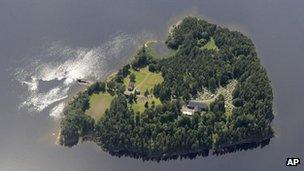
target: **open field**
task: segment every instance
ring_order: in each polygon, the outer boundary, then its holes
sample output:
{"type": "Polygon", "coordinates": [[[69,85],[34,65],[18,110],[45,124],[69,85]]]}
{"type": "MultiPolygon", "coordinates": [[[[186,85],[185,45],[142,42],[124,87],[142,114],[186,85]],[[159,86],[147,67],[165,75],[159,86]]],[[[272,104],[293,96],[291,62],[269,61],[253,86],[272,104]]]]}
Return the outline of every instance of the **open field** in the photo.
{"type": "MultiPolygon", "coordinates": [[[[131,69],[130,72],[135,74],[136,77],[135,88],[136,89],[140,91],[140,95],[137,96],[137,103],[132,104],[132,108],[135,112],[139,112],[142,113],[145,109],[144,104],[148,101],[149,106],[151,106],[153,101],[155,102],[155,106],[156,105],[162,104],[161,103],[159,99],[154,97],[151,91],[151,90],[155,85],[161,83],[163,80],[163,76],[162,78],[161,73],[154,73],[149,71],[147,66],[138,71],[131,69]],[[151,94],[147,97],[144,96],[144,93],[147,89],[150,93],[151,94]]],[[[126,86],[130,83],[129,76],[126,79],[125,77],[124,83],[126,86]]]]}
{"type": "Polygon", "coordinates": [[[161,103],[159,99],[154,97],[152,94],[151,96],[147,98],[145,97],[138,97],[137,103],[133,103],[131,107],[132,107],[132,109],[136,112],[140,112],[140,113],[144,112],[145,108],[144,106],[147,101],[148,101],[149,106],[153,105],[152,104],[152,100],[153,101],[155,102],[155,106],[160,105],[161,103]]]}
{"type": "Polygon", "coordinates": [[[203,48],[204,49],[212,50],[219,51],[218,47],[217,47],[213,38],[211,37],[209,41],[208,40],[207,44],[204,45],[203,48]]]}
{"type": "MultiPolygon", "coordinates": [[[[169,48],[165,51],[167,52],[161,53],[157,51],[155,46],[158,45],[156,44],[160,42],[154,41],[148,41],[145,45],[149,54],[156,59],[163,58],[165,58],[173,56],[177,51],[178,50],[173,49],[169,49],[169,48]]],[[[164,46],[166,46],[165,44],[164,46]]]]}
{"type": "Polygon", "coordinates": [[[108,93],[97,93],[99,94],[94,94],[90,96],[90,102],[89,100],[90,107],[85,113],[89,115],[96,120],[99,120],[102,116],[107,108],[109,108],[112,100],[114,97],[112,96],[108,93]]]}
{"type": "MultiPolygon", "coordinates": [[[[140,91],[140,95],[138,97],[137,103],[133,103],[132,107],[135,112],[139,112],[142,113],[145,109],[144,105],[148,101],[150,107],[152,105],[152,101],[154,101],[156,106],[157,105],[161,104],[160,100],[156,98],[152,95],[151,89],[157,84],[161,83],[163,80],[163,76],[162,78],[161,73],[153,73],[148,70],[148,66],[138,71],[136,71],[132,69],[130,69],[130,73],[134,73],[136,77],[136,79],[135,88],[139,90],[140,91]],[[150,93],[150,94],[148,98],[144,96],[144,92],[148,89],[150,93]]],[[[96,94],[93,94],[90,98],[90,102],[89,100],[90,107],[86,112],[87,115],[89,115],[96,120],[99,120],[102,116],[107,108],[109,108],[112,100],[114,97],[112,96],[108,93],[100,93],[96,94]]],[[[111,80],[117,74],[115,73],[112,74],[107,77],[107,81],[111,80]]],[[[124,83],[127,87],[130,81],[128,75],[128,77],[124,79],[124,83]]]]}
{"type": "MultiPolygon", "coordinates": [[[[146,68],[142,68],[140,71],[136,71],[132,69],[130,69],[130,72],[135,74],[136,77],[135,88],[141,91],[139,92],[143,95],[146,90],[146,89],[151,90],[155,85],[161,83],[163,80],[163,76],[162,78],[161,73],[153,73],[148,70],[148,67],[144,67],[146,68]]],[[[130,81],[129,78],[129,75],[126,79],[125,77],[124,83],[127,87],[130,81]]]]}
{"type": "Polygon", "coordinates": [[[205,103],[209,105],[210,105],[211,101],[212,102],[221,94],[223,95],[225,99],[225,103],[226,113],[228,116],[232,114],[232,111],[234,107],[232,103],[233,99],[232,94],[237,84],[237,82],[236,80],[232,80],[226,87],[219,87],[214,95],[213,93],[212,93],[206,89],[204,89],[204,93],[200,94],[200,100],[205,103]]]}

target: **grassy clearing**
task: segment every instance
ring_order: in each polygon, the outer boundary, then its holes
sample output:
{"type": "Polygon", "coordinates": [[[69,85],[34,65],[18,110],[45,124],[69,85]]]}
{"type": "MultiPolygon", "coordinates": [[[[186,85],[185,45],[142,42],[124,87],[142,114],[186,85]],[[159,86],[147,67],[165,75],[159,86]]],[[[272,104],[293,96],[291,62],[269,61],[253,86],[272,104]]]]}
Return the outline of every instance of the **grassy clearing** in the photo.
{"type": "MultiPolygon", "coordinates": [[[[145,89],[151,90],[155,85],[161,83],[163,80],[163,76],[162,78],[161,73],[154,73],[149,71],[147,66],[138,71],[136,71],[132,69],[130,69],[130,72],[135,74],[136,78],[136,82],[135,85],[136,89],[140,90],[140,92],[143,96],[143,93],[147,90],[145,89]]],[[[124,83],[126,86],[130,83],[129,76],[128,77],[124,79],[124,83]]]]}
{"type": "Polygon", "coordinates": [[[90,102],[89,100],[90,107],[85,113],[90,116],[96,120],[99,120],[102,116],[104,114],[105,110],[109,108],[111,102],[114,97],[112,96],[108,93],[97,93],[99,94],[94,94],[90,96],[90,102]]]}
{"type": "MultiPolygon", "coordinates": [[[[155,105],[157,105],[161,104],[160,100],[153,95],[151,90],[152,90],[155,85],[161,83],[163,80],[163,76],[162,78],[161,73],[154,73],[149,71],[147,66],[146,68],[143,68],[138,71],[131,69],[130,72],[135,74],[136,77],[135,88],[140,91],[140,95],[137,96],[137,103],[133,103],[131,107],[135,112],[139,112],[142,113],[145,109],[144,105],[147,101],[150,107],[151,106],[153,100],[155,103],[155,105]],[[150,93],[149,97],[145,97],[144,94],[144,93],[147,89],[150,93]]],[[[130,83],[129,76],[126,79],[125,77],[124,83],[126,86],[130,83]]]]}
{"type": "Polygon", "coordinates": [[[155,58],[160,58],[160,54],[156,51],[155,46],[157,42],[158,41],[148,41],[145,45],[149,54],[155,58]]]}
{"type": "Polygon", "coordinates": [[[209,91],[205,89],[204,88],[204,93],[200,94],[200,100],[205,103],[209,105],[210,105],[211,101],[212,102],[221,94],[224,96],[225,100],[225,104],[226,112],[227,116],[230,116],[234,107],[232,103],[233,99],[232,94],[237,84],[237,82],[236,80],[232,80],[226,87],[219,87],[216,92],[215,94],[214,94],[209,91]]]}
{"type": "Polygon", "coordinates": [[[132,104],[131,108],[132,106],[132,109],[136,112],[140,112],[140,113],[144,112],[145,108],[144,106],[147,101],[149,105],[149,108],[152,104],[152,100],[153,101],[155,102],[155,106],[160,105],[161,103],[159,99],[153,96],[152,96],[147,99],[138,99],[137,103],[132,104]]]}
{"type": "Polygon", "coordinates": [[[177,53],[177,50],[173,49],[169,49],[168,47],[167,52],[161,53],[157,52],[157,50],[155,48],[156,44],[160,42],[154,41],[149,41],[144,45],[146,45],[148,53],[156,59],[163,58],[171,57],[172,56],[177,53]]]}
{"type": "Polygon", "coordinates": [[[207,44],[204,45],[203,48],[204,49],[212,50],[219,51],[218,47],[217,47],[213,38],[211,37],[209,41],[208,40],[207,44]]]}

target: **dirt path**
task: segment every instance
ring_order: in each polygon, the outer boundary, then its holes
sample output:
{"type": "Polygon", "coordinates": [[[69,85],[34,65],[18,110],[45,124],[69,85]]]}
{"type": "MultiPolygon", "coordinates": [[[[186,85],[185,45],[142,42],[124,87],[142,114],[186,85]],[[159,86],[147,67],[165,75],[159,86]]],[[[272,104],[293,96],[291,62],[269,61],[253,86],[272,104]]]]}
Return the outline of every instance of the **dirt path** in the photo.
{"type": "Polygon", "coordinates": [[[134,88],[137,88],[141,86],[149,77],[151,73],[148,73],[144,79],[143,79],[141,83],[140,83],[134,88]]]}

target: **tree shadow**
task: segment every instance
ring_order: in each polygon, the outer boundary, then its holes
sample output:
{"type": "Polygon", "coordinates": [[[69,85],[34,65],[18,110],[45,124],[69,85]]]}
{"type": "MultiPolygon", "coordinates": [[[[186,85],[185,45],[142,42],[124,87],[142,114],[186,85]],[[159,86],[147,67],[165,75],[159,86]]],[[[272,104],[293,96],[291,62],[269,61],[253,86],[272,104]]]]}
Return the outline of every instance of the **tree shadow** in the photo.
{"type": "Polygon", "coordinates": [[[132,152],[124,150],[113,152],[108,151],[110,155],[118,157],[129,157],[137,159],[140,159],[144,161],[156,161],[156,162],[173,160],[182,159],[188,159],[192,160],[197,158],[200,157],[207,157],[210,155],[209,154],[218,156],[223,155],[230,153],[234,153],[240,151],[244,151],[251,150],[255,149],[259,147],[262,148],[269,144],[270,142],[270,138],[257,142],[245,143],[241,144],[224,147],[216,150],[209,149],[198,151],[200,152],[192,152],[188,151],[180,152],[178,155],[175,151],[175,153],[167,154],[155,154],[151,155],[143,154],[135,152],[132,152]]]}

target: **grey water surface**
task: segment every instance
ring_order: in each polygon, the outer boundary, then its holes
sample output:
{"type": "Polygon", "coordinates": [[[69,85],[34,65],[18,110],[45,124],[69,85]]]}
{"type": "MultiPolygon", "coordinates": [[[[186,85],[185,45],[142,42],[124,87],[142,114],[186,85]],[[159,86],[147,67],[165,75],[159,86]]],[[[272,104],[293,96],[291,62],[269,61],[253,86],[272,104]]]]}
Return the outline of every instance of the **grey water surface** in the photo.
{"type": "Polygon", "coordinates": [[[80,171],[91,170],[114,171],[163,171],[196,170],[233,171],[304,170],[304,115],[303,111],[304,103],[303,79],[304,67],[304,17],[304,0],[169,0],[34,0],[0,0],[0,124],[0,170],[7,171],[45,171],[63,170],[80,171]],[[95,145],[91,143],[84,143],[72,148],[66,148],[55,145],[58,128],[58,119],[50,116],[50,111],[60,109],[60,97],[65,98],[67,87],[71,93],[73,85],[67,82],[78,76],[89,77],[92,71],[100,73],[93,78],[99,78],[119,67],[134,51],[141,41],[148,39],[163,39],[166,35],[169,26],[186,15],[197,15],[215,23],[241,31],[250,37],[254,42],[263,65],[266,69],[272,82],[275,98],[275,108],[276,114],[273,124],[277,134],[266,147],[218,156],[210,155],[204,158],[164,161],[158,163],[151,161],[145,162],[127,157],[114,157],[102,151],[95,145]],[[302,163],[299,167],[287,168],[285,162],[287,157],[301,157],[302,163]],[[88,69],[85,64],[91,65],[101,64],[88,69]],[[44,107],[47,102],[51,103],[44,107]],[[39,88],[35,89],[36,84],[39,88]]]}

